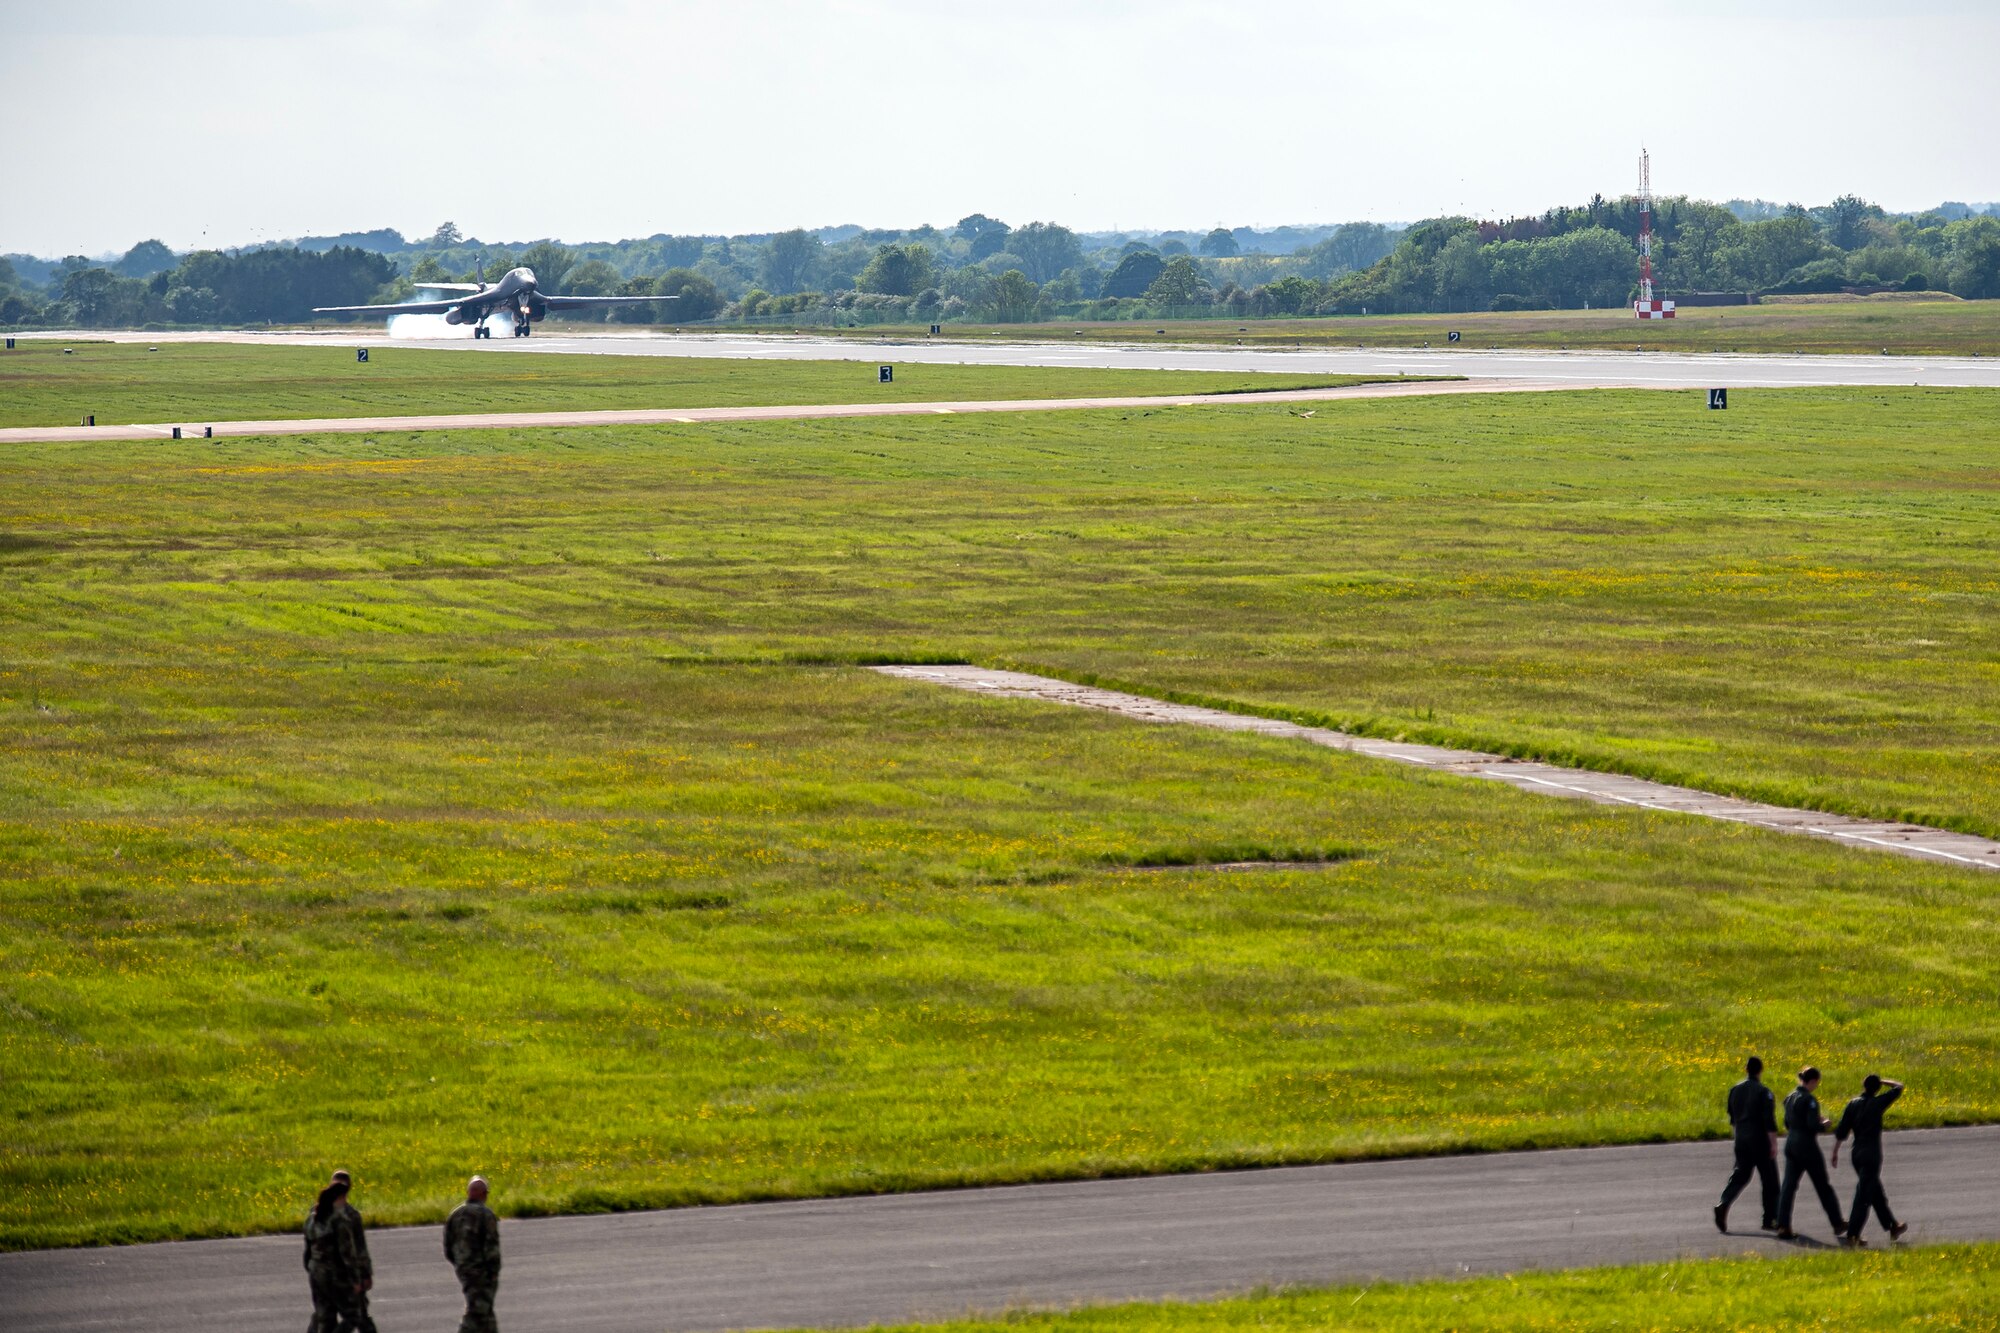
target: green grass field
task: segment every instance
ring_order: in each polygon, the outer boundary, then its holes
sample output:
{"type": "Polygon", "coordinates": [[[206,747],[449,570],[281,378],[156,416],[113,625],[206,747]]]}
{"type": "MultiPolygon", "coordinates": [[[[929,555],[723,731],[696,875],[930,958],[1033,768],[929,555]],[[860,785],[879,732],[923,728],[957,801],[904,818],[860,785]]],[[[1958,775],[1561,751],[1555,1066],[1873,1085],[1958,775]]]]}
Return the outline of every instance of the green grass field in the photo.
{"type": "MultiPolygon", "coordinates": [[[[1962,301],[1945,297],[1928,301],[1862,300],[1806,304],[1682,308],[1674,320],[1639,322],[1629,309],[1334,317],[1301,319],[1224,319],[1076,321],[1005,325],[949,325],[950,338],[1089,340],[1148,343],[1187,342],[1288,346],[1451,347],[1445,335],[1455,329],[1463,335],[1458,350],[1501,348],[1633,350],[1698,352],[2000,355],[2000,300],[1962,301]]],[[[921,326],[853,330],[811,328],[812,333],[857,338],[922,336],[921,326]]]]}
{"type": "Polygon", "coordinates": [[[1994,1291],[2000,1287],[2000,1245],[1931,1246],[1865,1254],[1835,1253],[1778,1260],[1711,1260],[1470,1279],[1285,1291],[1204,1303],[1136,1304],[908,1327],[932,1333],[1123,1333],[1128,1330],[1345,1330],[1351,1333],[1586,1333],[1590,1330],[1642,1330],[1649,1333],[1727,1329],[1750,1333],[1808,1330],[2000,1330],[1994,1291]]]}
{"type": "Polygon", "coordinates": [[[154,351],[140,343],[24,341],[12,352],[0,353],[0,426],[73,425],[90,413],[102,424],[196,420],[263,420],[463,412],[976,400],[1248,392],[1360,383],[1383,377],[898,364],[892,384],[879,384],[875,362],[774,362],[656,356],[567,355],[474,348],[447,350],[381,345],[363,365],[350,348],[163,342],[154,351]]]}
{"type": "Polygon", "coordinates": [[[1475,735],[1852,806],[1910,806],[1982,827],[2000,819],[1994,772],[1994,394],[1911,390],[1748,394],[1726,414],[1645,393],[1346,403],[1305,420],[1273,405],[1040,416],[15,447],[0,472],[0,1246],[281,1229],[335,1158],[363,1173],[381,1221],[436,1218],[472,1168],[516,1211],[563,1210],[1715,1133],[1718,1099],[1745,1050],[1822,1064],[1837,1089],[1874,1066],[1912,1081],[1902,1124],[1986,1121],[2000,1113],[2000,941],[1993,878],[1718,824],[1556,802],[1286,744],[963,696],[840,666],[863,657],[1009,660],[1422,734],[1475,735]],[[1305,855],[1324,868],[1220,872],[1139,865],[1305,855]]]}

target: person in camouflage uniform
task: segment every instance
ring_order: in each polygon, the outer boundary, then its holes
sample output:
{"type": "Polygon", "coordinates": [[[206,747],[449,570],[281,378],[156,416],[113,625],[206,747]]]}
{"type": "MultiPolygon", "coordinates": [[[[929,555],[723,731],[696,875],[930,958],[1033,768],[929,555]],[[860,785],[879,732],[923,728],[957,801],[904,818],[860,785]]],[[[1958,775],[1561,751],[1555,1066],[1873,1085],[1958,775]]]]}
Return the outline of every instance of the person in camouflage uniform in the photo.
{"type": "MultiPolygon", "coordinates": [[[[321,1191],[305,1222],[304,1263],[309,1280],[314,1310],[308,1333],[338,1333],[343,1328],[356,1329],[356,1300],[362,1295],[353,1231],[341,1217],[338,1209],[348,1190],[346,1183],[334,1182],[321,1191]]],[[[359,1318],[366,1319],[365,1307],[360,1308],[359,1318]]]]}
{"type": "Polygon", "coordinates": [[[466,1310],[460,1325],[460,1333],[497,1333],[498,1328],[494,1305],[501,1263],[498,1218],[486,1205],[488,1188],[486,1180],[476,1176],[469,1182],[465,1201],[450,1214],[444,1230],[443,1242],[445,1255],[454,1268],[466,1298],[466,1310]]]}
{"type": "Polygon", "coordinates": [[[341,1326],[342,1333],[378,1333],[368,1309],[368,1293],[372,1288],[372,1262],[368,1249],[363,1221],[351,1198],[352,1182],[350,1172],[336,1169],[330,1182],[347,1187],[349,1193],[341,1198],[336,1205],[336,1218],[350,1231],[355,1255],[353,1269],[356,1281],[351,1310],[343,1319],[341,1326]]]}

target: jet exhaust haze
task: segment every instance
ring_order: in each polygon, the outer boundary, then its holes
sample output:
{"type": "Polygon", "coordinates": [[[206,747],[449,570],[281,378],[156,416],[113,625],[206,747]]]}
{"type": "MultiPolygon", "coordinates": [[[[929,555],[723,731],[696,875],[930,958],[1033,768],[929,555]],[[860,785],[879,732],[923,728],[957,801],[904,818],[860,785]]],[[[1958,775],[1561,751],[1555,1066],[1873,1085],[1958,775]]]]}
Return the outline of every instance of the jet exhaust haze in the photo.
{"type": "Polygon", "coordinates": [[[390,339],[472,339],[475,335],[474,325],[468,324],[451,325],[442,314],[400,314],[391,317],[386,327],[390,339]]]}

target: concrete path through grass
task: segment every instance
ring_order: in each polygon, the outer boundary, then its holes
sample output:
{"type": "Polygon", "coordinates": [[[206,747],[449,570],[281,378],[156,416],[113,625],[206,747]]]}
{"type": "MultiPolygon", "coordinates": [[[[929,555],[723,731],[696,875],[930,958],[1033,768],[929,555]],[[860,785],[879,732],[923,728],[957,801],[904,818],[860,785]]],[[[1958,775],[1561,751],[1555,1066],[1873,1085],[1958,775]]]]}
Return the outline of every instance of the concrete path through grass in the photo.
{"type": "Polygon", "coordinates": [[[1606,385],[1534,380],[1442,380],[1374,383],[1324,388],[1237,393],[936,402],[896,402],[690,408],[527,411],[309,419],[12,427],[0,428],[0,444],[169,439],[177,426],[186,438],[201,438],[206,428],[216,437],[289,436],[335,433],[389,434],[443,430],[720,423],[845,418],[1039,412],[1064,410],[1151,409],[1204,405],[1307,404],[1342,400],[1474,393],[1555,391],[1597,387],[1660,388],[1658,384],[1606,385]]]}
{"type": "Polygon", "coordinates": [[[2000,871],[2000,844],[1991,839],[1910,824],[1876,821],[1770,805],[1631,777],[1428,745],[1375,739],[1278,720],[1180,704],[1023,673],[972,666],[891,666],[872,668],[884,674],[1002,697],[1027,699],[1102,710],[1145,721],[1179,723],[1302,740],[1340,750],[1498,782],[1541,794],[1697,815],[1947,863],[2000,871]]]}
{"type": "MultiPolygon", "coordinates": [[[[1755,1197],[1739,1202],[1732,1235],[1718,1235],[1708,1214],[1731,1162],[1728,1143],[1714,1142],[1425,1159],[583,1217],[503,1221],[502,1328],[597,1333],[862,1324],[1085,1302],[1208,1296],[1269,1284],[1319,1283],[1627,1263],[1758,1251],[1776,1257],[1829,1243],[1831,1231],[1810,1196],[1799,1201],[1800,1242],[1784,1243],[1759,1232],[1755,1197]]],[[[182,1244],[0,1254],[0,1328],[55,1333],[131,1328],[157,1333],[295,1333],[310,1312],[296,1235],[182,1244]]],[[[2000,1127],[1902,1132],[1888,1137],[1886,1188],[1913,1241],[2000,1239],[2000,1127]]],[[[460,1305],[435,1226],[375,1232],[375,1313],[383,1333],[453,1328],[460,1305]]],[[[1845,1163],[1834,1175],[1845,1205],[1854,1181],[1845,1163]]]]}

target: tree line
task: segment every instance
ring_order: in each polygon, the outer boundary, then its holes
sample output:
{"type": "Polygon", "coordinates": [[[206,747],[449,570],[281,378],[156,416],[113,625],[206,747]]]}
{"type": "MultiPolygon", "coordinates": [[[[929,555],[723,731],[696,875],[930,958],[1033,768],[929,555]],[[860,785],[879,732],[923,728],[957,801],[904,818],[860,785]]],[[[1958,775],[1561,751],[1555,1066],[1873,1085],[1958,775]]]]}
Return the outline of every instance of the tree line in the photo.
{"type": "MultiPolygon", "coordinates": [[[[116,262],[0,260],[0,325],[130,326],[289,323],[308,319],[311,306],[418,300],[426,282],[496,280],[513,266],[532,266],[545,290],[578,295],[677,296],[671,307],[623,309],[586,318],[804,324],[1226,316],[1241,318],[1594,307],[1629,303],[1637,285],[1638,202],[1600,198],[1502,222],[1449,216],[1398,228],[1362,222],[1293,233],[1318,237],[1286,254],[1247,249],[1271,236],[1244,229],[1132,236],[1080,233],[1050,221],[1015,226],[979,213],[948,228],[803,230],[740,236],[656,236],[611,244],[492,246],[464,236],[450,223],[417,242],[389,230],[240,251],[175,254],[155,240],[141,243],[116,262]]],[[[1664,295],[1693,292],[1766,293],[1933,289],[1975,299],[2000,297],[2000,216],[1959,205],[1897,216],[1850,194],[1818,208],[1668,198],[1653,208],[1656,287],[1664,295]]]]}

